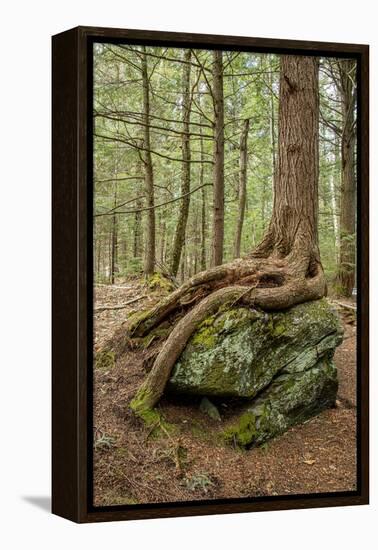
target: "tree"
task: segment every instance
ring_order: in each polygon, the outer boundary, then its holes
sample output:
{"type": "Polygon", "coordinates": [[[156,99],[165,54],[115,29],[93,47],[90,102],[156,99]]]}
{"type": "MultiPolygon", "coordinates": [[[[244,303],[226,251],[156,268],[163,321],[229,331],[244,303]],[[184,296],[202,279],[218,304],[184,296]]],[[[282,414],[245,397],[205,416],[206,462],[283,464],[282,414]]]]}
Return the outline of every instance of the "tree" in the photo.
{"type": "MultiPolygon", "coordinates": [[[[160,398],[176,361],[185,347],[188,340],[201,322],[223,306],[231,307],[236,303],[244,303],[267,311],[285,309],[297,304],[322,297],[327,290],[318,245],[318,181],[319,163],[318,140],[319,108],[318,61],[315,57],[295,56],[282,56],[280,70],[279,122],[277,169],[272,217],[265,237],[249,257],[235,260],[229,264],[219,265],[196,275],[150,310],[130,321],[127,328],[129,336],[143,336],[169,316],[177,314],[184,309],[184,315],[177,321],[156,358],[152,368],[132,402],[133,411],[141,415],[155,405],[160,398]]],[[[220,56],[214,56],[218,66],[213,71],[218,73],[220,56]]]]}
{"type": "Polygon", "coordinates": [[[249,119],[246,119],[244,122],[240,140],[240,169],[239,178],[238,201],[239,205],[238,210],[238,215],[235,238],[234,253],[235,258],[240,258],[240,250],[242,230],[244,221],[244,217],[246,202],[247,167],[248,152],[247,145],[249,126],[249,119]]]}
{"type": "MultiPolygon", "coordinates": [[[[115,282],[115,274],[117,269],[118,269],[117,265],[118,255],[118,231],[117,216],[113,214],[112,219],[112,223],[111,246],[111,262],[110,277],[112,286],[115,282]]],[[[114,207],[117,203],[117,183],[115,180],[114,189],[114,207]]]]}
{"type": "Polygon", "coordinates": [[[144,140],[143,145],[144,151],[145,183],[145,187],[146,203],[148,208],[147,213],[147,221],[145,243],[145,250],[144,271],[145,275],[150,275],[154,272],[155,264],[155,220],[154,199],[154,187],[153,168],[151,154],[150,127],[150,101],[149,84],[148,67],[146,47],[142,45],[142,62],[143,96],[143,116],[144,140]]]}
{"type": "Polygon", "coordinates": [[[338,60],[338,66],[339,86],[342,103],[341,159],[342,165],[341,192],[340,217],[340,231],[341,235],[340,250],[340,260],[338,278],[341,292],[346,296],[351,296],[355,281],[355,223],[356,201],[356,181],[354,165],[356,138],[355,103],[356,86],[355,81],[355,60],[338,60]]]}
{"type": "Polygon", "coordinates": [[[184,50],[183,59],[186,63],[183,64],[183,93],[182,110],[183,114],[182,118],[183,122],[182,143],[182,158],[183,162],[182,169],[182,175],[181,194],[183,197],[181,201],[179,216],[177,224],[172,254],[170,269],[171,274],[176,276],[179,268],[182,248],[184,243],[190,203],[190,176],[191,172],[190,133],[190,118],[191,102],[190,83],[191,67],[190,63],[191,57],[191,49],[184,50]]]}
{"type": "Polygon", "coordinates": [[[213,183],[213,201],[214,205],[213,220],[212,266],[216,266],[222,264],[223,258],[224,227],[224,109],[223,86],[223,71],[222,52],[216,49],[213,54],[213,79],[212,94],[214,105],[214,154],[213,183]]]}

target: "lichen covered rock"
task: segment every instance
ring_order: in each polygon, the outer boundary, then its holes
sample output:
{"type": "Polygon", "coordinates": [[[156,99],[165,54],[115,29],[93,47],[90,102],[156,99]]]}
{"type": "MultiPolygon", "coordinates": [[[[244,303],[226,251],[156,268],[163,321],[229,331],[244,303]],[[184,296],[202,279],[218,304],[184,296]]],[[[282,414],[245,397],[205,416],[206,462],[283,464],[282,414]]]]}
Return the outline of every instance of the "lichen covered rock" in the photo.
{"type": "Polygon", "coordinates": [[[239,445],[258,444],[334,404],[337,390],[337,373],[332,359],[335,348],[342,342],[342,329],[337,314],[324,299],[298,305],[286,311],[267,313],[240,307],[225,311],[221,311],[202,322],[191,338],[173,370],[168,386],[170,392],[208,396],[241,398],[245,400],[239,415],[227,423],[222,435],[225,439],[239,445]]]}
{"type": "Polygon", "coordinates": [[[204,320],[191,338],[173,370],[168,389],[175,392],[211,396],[252,398],[270,383],[274,376],[284,369],[288,372],[299,372],[310,368],[316,364],[319,358],[334,350],[342,339],[342,329],[337,315],[324,299],[298,305],[286,311],[274,313],[266,313],[240,307],[219,313],[204,320]]]}
{"type": "Polygon", "coordinates": [[[309,418],[334,405],[338,388],[337,371],[332,359],[329,354],[322,358],[312,367],[303,371],[281,374],[274,379],[262,393],[239,411],[235,418],[228,422],[222,433],[223,438],[228,442],[238,446],[244,446],[259,445],[267,440],[284,432],[291,426],[303,422],[309,418]]]}

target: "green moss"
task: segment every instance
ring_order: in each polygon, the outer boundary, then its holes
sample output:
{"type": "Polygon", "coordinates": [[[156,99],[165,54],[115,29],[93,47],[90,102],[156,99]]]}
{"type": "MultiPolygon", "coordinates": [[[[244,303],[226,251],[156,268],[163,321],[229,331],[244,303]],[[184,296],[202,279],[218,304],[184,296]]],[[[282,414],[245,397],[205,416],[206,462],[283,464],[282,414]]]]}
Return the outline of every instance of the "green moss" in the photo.
{"type": "Polygon", "coordinates": [[[168,435],[167,434],[175,433],[176,429],[173,425],[165,421],[165,420],[161,413],[156,409],[149,406],[149,404],[152,392],[142,386],[139,390],[134,398],[130,403],[130,407],[138,418],[140,418],[148,428],[151,428],[151,435],[158,436],[163,434],[168,435]]]}
{"type": "Polygon", "coordinates": [[[142,310],[140,311],[136,311],[135,313],[131,314],[129,318],[127,323],[128,329],[130,334],[133,334],[142,322],[147,319],[150,315],[150,310],[142,310]]]}
{"type": "Polygon", "coordinates": [[[149,403],[153,395],[151,390],[147,388],[142,385],[131,402],[130,401],[130,406],[136,415],[141,417],[146,412],[147,416],[150,411],[153,411],[149,405],[149,403]]]}
{"type": "Polygon", "coordinates": [[[165,326],[167,327],[162,327],[158,326],[158,327],[148,333],[148,335],[141,339],[140,342],[140,346],[145,349],[149,348],[152,343],[156,340],[167,337],[171,331],[173,327],[165,326]]]}
{"type": "Polygon", "coordinates": [[[241,415],[236,423],[230,426],[223,431],[221,434],[225,442],[244,447],[248,445],[252,442],[257,431],[256,428],[256,416],[252,412],[248,411],[241,415]]]}
{"type": "Polygon", "coordinates": [[[192,340],[192,344],[196,345],[200,345],[209,348],[215,345],[216,339],[214,332],[211,328],[205,328],[197,331],[193,339],[192,340]]]}
{"type": "Polygon", "coordinates": [[[273,335],[277,337],[280,336],[285,333],[286,329],[285,323],[281,321],[274,326],[273,327],[273,335]]]}
{"type": "Polygon", "coordinates": [[[113,368],[115,365],[115,353],[109,350],[102,350],[98,352],[97,352],[95,356],[95,368],[99,369],[103,369],[107,370],[113,368]]]}
{"type": "Polygon", "coordinates": [[[174,289],[173,283],[166,277],[162,274],[158,272],[156,272],[151,275],[147,277],[147,284],[150,290],[156,290],[160,289],[165,291],[170,292],[174,289]]]}

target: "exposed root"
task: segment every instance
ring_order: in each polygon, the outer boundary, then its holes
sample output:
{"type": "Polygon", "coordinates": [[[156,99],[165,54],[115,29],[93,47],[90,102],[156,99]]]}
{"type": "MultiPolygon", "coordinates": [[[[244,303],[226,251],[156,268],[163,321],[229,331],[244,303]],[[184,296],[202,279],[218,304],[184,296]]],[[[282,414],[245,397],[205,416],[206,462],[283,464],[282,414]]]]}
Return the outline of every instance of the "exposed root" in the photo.
{"type": "Polygon", "coordinates": [[[214,291],[194,306],[176,325],[168,337],[156,358],[152,368],[131,404],[134,411],[143,417],[144,411],[152,409],[161,397],[174,365],[184,349],[189,339],[201,322],[209,316],[217,312],[222,305],[229,304],[231,308],[236,302],[242,303],[251,307],[257,307],[268,311],[286,309],[302,302],[321,298],[325,293],[325,281],[322,269],[317,269],[315,276],[297,278],[276,269],[273,273],[261,273],[254,286],[232,285],[214,291]],[[261,287],[262,282],[268,278],[276,282],[279,286],[265,288],[261,287]],[[284,280],[285,284],[280,285],[284,280]]]}
{"type": "Polygon", "coordinates": [[[274,259],[238,259],[230,263],[215,267],[197,274],[149,310],[130,319],[126,327],[127,334],[131,337],[142,337],[178,309],[184,309],[197,303],[215,290],[234,284],[248,285],[253,286],[258,282],[263,285],[263,276],[275,278],[274,286],[277,286],[279,280],[283,281],[284,271],[287,265],[284,260],[274,259]]]}

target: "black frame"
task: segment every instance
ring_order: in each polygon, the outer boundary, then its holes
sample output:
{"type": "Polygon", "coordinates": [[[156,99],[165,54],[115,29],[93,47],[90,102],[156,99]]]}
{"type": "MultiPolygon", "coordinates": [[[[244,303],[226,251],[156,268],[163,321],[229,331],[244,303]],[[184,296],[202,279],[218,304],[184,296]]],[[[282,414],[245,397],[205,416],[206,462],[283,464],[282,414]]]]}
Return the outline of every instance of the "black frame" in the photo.
{"type": "Polygon", "coordinates": [[[362,45],[149,31],[83,27],[77,27],[54,36],[52,40],[52,104],[53,126],[52,178],[53,182],[52,205],[53,272],[52,301],[53,311],[52,352],[52,512],[79,523],[88,522],[303,508],[368,504],[369,500],[369,232],[369,46],[362,45]],[[92,219],[92,154],[93,150],[92,105],[93,42],[129,43],[167,46],[342,57],[355,58],[357,62],[358,88],[357,108],[358,112],[357,147],[358,171],[357,208],[358,274],[357,405],[357,491],[328,493],[172,503],[94,507],[92,503],[93,441],[92,418],[92,330],[93,326],[92,219]]]}

